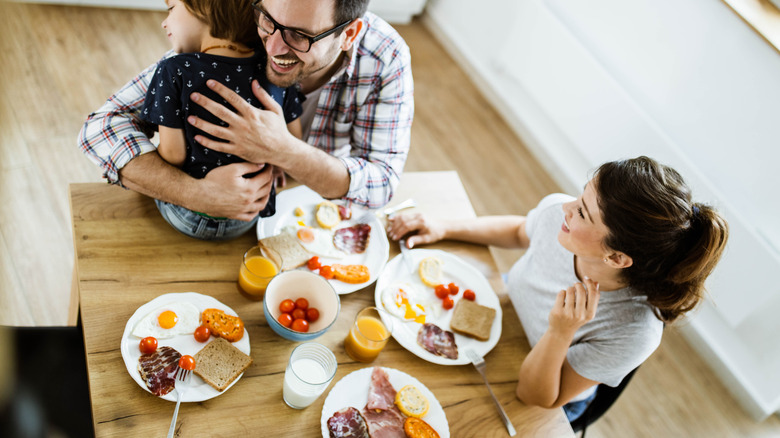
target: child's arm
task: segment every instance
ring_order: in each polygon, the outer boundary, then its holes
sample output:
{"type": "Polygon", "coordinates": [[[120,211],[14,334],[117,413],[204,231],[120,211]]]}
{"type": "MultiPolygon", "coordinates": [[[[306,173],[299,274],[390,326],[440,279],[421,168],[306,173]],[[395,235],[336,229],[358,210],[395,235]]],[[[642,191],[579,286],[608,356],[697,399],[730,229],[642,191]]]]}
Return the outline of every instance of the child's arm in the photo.
{"type": "Polygon", "coordinates": [[[157,150],[159,155],[167,162],[177,167],[182,167],[186,158],[186,140],[184,130],[163,126],[159,126],[160,143],[157,150]]]}
{"type": "Polygon", "coordinates": [[[302,139],[302,126],[300,120],[301,119],[296,119],[291,122],[287,124],[288,129],[290,133],[299,139],[302,139]]]}

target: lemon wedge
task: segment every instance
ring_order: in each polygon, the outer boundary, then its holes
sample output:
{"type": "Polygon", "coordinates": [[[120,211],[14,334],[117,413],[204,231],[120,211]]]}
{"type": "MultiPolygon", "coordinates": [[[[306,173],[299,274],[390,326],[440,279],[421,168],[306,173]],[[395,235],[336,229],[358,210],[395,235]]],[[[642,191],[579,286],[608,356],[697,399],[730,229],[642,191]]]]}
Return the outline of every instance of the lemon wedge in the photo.
{"type": "Polygon", "coordinates": [[[395,402],[400,411],[407,416],[419,418],[425,416],[429,408],[429,403],[426,397],[414,386],[410,385],[407,385],[397,392],[395,402]]]}
{"type": "Polygon", "coordinates": [[[434,287],[442,283],[442,261],[436,257],[432,256],[431,257],[427,257],[421,260],[419,266],[419,273],[421,281],[427,286],[434,287]]]}

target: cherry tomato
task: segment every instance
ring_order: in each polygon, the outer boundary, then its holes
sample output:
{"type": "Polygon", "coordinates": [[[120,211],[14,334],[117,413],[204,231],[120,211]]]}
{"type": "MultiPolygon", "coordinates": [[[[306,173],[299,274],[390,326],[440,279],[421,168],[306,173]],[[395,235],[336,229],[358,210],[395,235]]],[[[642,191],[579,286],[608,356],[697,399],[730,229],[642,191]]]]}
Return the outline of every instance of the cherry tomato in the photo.
{"type": "Polygon", "coordinates": [[[452,309],[454,305],[454,301],[449,297],[446,298],[442,300],[442,307],[447,310],[452,309]]]}
{"type": "Polygon", "coordinates": [[[306,310],[306,320],[310,322],[314,322],[318,320],[320,315],[318,309],[312,307],[306,310]]]}
{"type": "Polygon", "coordinates": [[[292,323],[292,327],[291,325],[292,330],[300,332],[308,332],[309,328],[309,322],[304,319],[295,319],[292,323]]]}
{"type": "Polygon", "coordinates": [[[206,326],[199,326],[194,332],[194,338],[199,342],[207,342],[211,335],[211,333],[210,329],[206,326]]]}
{"type": "Polygon", "coordinates": [[[313,256],[312,258],[308,260],[307,264],[307,268],[310,270],[316,270],[320,268],[321,266],[319,259],[317,256],[313,256]]]}
{"type": "Polygon", "coordinates": [[[440,284],[435,287],[435,294],[438,298],[442,299],[446,298],[449,294],[449,292],[446,286],[442,284],[440,284]]]}
{"type": "Polygon", "coordinates": [[[293,317],[288,313],[282,313],[278,318],[278,322],[285,327],[290,328],[292,324],[293,320],[293,317]]]}
{"type": "Polygon", "coordinates": [[[295,304],[293,300],[289,299],[284,299],[280,304],[279,308],[281,313],[291,313],[295,308],[295,304]]]}
{"type": "Polygon", "coordinates": [[[320,275],[328,280],[333,279],[334,276],[333,271],[331,267],[327,265],[324,265],[320,267],[319,271],[319,275],[320,275]]]}
{"type": "Polygon", "coordinates": [[[294,320],[299,319],[305,319],[306,313],[305,309],[295,308],[292,312],[292,316],[294,320]]]}
{"type": "Polygon", "coordinates": [[[195,369],[196,365],[195,359],[191,356],[187,355],[182,355],[180,359],[179,360],[179,367],[185,370],[189,370],[190,371],[195,369]]]}
{"type": "Polygon", "coordinates": [[[150,336],[142,339],[139,346],[140,350],[142,354],[151,354],[155,352],[158,346],[158,342],[156,338],[150,336]]]}
{"type": "Polygon", "coordinates": [[[472,290],[468,289],[463,292],[463,298],[469,300],[474,301],[476,297],[475,292],[472,290]]]}
{"type": "Polygon", "coordinates": [[[295,304],[296,308],[300,309],[305,310],[308,308],[309,304],[307,299],[303,298],[298,298],[295,302],[295,304]]]}
{"type": "Polygon", "coordinates": [[[457,295],[457,294],[459,291],[459,287],[454,283],[449,283],[448,287],[450,295],[457,295]]]}

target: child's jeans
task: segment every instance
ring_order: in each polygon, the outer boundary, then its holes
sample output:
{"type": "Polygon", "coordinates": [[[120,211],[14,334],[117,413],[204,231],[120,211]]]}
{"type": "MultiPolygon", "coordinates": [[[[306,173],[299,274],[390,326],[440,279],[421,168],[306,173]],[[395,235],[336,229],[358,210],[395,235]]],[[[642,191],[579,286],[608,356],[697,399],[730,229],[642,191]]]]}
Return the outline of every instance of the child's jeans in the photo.
{"type": "Polygon", "coordinates": [[[248,222],[234,219],[219,219],[207,217],[183,207],[158,200],[154,200],[164,219],[174,228],[185,235],[202,240],[229,240],[240,236],[254,228],[260,215],[248,222]]]}

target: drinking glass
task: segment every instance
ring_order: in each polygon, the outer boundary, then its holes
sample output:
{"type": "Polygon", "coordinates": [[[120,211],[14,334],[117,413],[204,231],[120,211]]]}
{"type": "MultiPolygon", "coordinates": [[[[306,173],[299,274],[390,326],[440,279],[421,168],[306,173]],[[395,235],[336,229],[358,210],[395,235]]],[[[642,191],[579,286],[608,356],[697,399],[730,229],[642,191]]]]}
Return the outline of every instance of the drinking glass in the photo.
{"type": "Polygon", "coordinates": [[[367,307],[358,312],[354,322],[344,342],[345,349],[348,355],[353,359],[362,362],[370,362],[374,361],[386,344],[390,337],[393,329],[392,322],[392,318],[384,311],[375,307],[367,307]]]}
{"type": "Polygon", "coordinates": [[[326,346],[313,342],[299,344],[292,352],[284,375],[283,392],[283,398],[286,404],[295,409],[303,409],[312,404],[326,389],[335,375],[337,368],[337,362],[334,354],[326,346]]]}
{"type": "Polygon", "coordinates": [[[282,258],[276,251],[264,247],[256,246],[251,248],[244,254],[242,264],[239,271],[238,284],[239,290],[243,292],[247,297],[258,300],[263,298],[266,288],[271,279],[281,271],[282,265],[282,258]]]}

